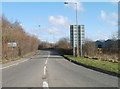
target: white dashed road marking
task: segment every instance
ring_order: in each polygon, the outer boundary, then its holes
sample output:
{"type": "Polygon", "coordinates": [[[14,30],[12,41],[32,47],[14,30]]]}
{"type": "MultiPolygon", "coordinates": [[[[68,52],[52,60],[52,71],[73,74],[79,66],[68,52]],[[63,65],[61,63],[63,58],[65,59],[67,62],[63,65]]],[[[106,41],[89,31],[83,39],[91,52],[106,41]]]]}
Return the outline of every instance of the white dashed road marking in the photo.
{"type": "Polygon", "coordinates": [[[47,65],[47,61],[46,59],[45,65],[47,65]]]}
{"type": "Polygon", "coordinates": [[[46,71],[47,67],[45,65],[44,67],[44,76],[46,76],[46,73],[47,69],[46,71]]]}
{"type": "Polygon", "coordinates": [[[49,89],[48,83],[45,81],[44,80],[43,85],[42,87],[46,89],[49,89]]]}
{"type": "MultiPolygon", "coordinates": [[[[44,71],[44,76],[46,76],[47,68],[47,66],[48,60],[50,56],[49,54],[45,62],[44,71]]],[[[48,83],[45,81],[43,81],[43,86],[41,86],[45,89],[49,89],[48,83]]]]}

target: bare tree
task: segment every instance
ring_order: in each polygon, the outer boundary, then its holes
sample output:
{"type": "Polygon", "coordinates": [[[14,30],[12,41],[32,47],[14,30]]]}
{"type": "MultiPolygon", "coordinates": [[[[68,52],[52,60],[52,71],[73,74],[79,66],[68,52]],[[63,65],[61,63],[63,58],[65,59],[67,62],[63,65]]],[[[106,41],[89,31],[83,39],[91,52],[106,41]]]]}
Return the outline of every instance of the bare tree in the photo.
{"type": "Polygon", "coordinates": [[[2,17],[2,46],[3,44],[2,49],[3,59],[8,59],[19,56],[22,56],[30,52],[34,51],[38,49],[38,45],[40,44],[40,41],[37,37],[27,34],[24,29],[23,29],[18,21],[17,21],[14,23],[9,22],[5,17],[2,17]],[[17,47],[13,48],[7,46],[9,45],[6,45],[10,42],[15,42],[17,43],[17,47]]]}
{"type": "Polygon", "coordinates": [[[84,46],[83,44],[84,55],[86,56],[90,56],[91,57],[95,56],[97,52],[96,43],[90,40],[91,39],[86,39],[85,42],[84,46]]]}
{"type": "Polygon", "coordinates": [[[65,37],[61,38],[56,44],[56,47],[61,48],[69,49],[71,46],[70,45],[69,38],[63,38],[65,37]]]}

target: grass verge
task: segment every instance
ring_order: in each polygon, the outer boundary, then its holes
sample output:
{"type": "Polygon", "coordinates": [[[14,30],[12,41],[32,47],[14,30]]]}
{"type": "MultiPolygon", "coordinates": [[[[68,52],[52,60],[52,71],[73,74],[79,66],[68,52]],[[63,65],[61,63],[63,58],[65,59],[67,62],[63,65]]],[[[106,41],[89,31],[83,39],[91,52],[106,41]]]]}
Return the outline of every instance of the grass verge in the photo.
{"type": "Polygon", "coordinates": [[[26,54],[22,56],[18,56],[11,59],[4,59],[2,60],[2,64],[4,64],[12,61],[19,60],[21,58],[29,56],[36,53],[36,51],[32,52],[26,54]]]}
{"type": "Polygon", "coordinates": [[[67,58],[76,62],[82,64],[89,66],[90,66],[104,70],[111,72],[113,72],[119,74],[120,74],[120,70],[119,63],[107,62],[109,61],[96,60],[88,58],[75,57],[71,55],[64,55],[64,57],[68,57],[67,58]]]}

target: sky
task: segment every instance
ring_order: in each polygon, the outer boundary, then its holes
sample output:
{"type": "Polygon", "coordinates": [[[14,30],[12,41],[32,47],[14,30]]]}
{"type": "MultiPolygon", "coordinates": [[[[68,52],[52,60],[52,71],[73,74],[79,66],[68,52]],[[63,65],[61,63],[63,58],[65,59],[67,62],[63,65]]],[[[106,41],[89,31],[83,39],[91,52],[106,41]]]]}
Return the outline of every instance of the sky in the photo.
{"type": "MultiPolygon", "coordinates": [[[[64,5],[64,2],[2,2],[2,14],[11,22],[19,21],[27,33],[34,35],[36,35],[40,40],[49,42],[53,43],[57,42],[60,38],[65,37],[70,37],[70,32],[69,25],[71,24],[75,24],[76,20],[75,5],[73,2],[69,2],[69,4],[68,5],[64,5]]],[[[85,27],[85,38],[87,38],[95,41],[98,40],[102,40],[111,38],[111,36],[117,32],[118,28],[117,22],[118,18],[118,7],[117,3],[109,2],[79,2],[75,0],[73,1],[77,2],[78,20],[78,24],[86,26],[85,27]]]]}

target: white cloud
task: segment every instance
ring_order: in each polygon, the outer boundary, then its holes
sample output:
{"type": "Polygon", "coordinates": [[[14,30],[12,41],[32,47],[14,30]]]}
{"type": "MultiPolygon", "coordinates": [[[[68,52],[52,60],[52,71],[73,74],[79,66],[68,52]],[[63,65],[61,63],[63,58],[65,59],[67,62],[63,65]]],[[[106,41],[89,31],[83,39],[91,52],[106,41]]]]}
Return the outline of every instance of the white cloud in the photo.
{"type": "Polygon", "coordinates": [[[60,16],[49,16],[49,22],[53,24],[54,25],[61,26],[65,25],[68,21],[68,19],[64,17],[59,15],[60,16]]]}
{"type": "Polygon", "coordinates": [[[54,27],[48,27],[44,29],[51,34],[56,35],[60,35],[61,34],[60,30],[54,27]]]}
{"type": "Polygon", "coordinates": [[[109,14],[110,13],[106,13],[103,9],[101,12],[101,16],[102,20],[108,23],[108,24],[115,25],[115,26],[118,25],[118,14],[114,12],[109,14]]]}
{"type": "Polygon", "coordinates": [[[60,15],[56,15],[58,16],[49,16],[49,18],[48,19],[51,24],[56,26],[60,26],[66,28],[68,28],[71,23],[71,22],[68,21],[68,18],[60,15]]]}
{"type": "Polygon", "coordinates": [[[75,10],[76,10],[76,6],[75,3],[77,3],[77,10],[80,11],[84,11],[85,10],[82,4],[82,3],[77,0],[69,0],[65,1],[68,2],[68,5],[64,5],[66,6],[71,7],[75,10]]]}
{"type": "Polygon", "coordinates": [[[101,13],[101,17],[104,21],[107,17],[107,16],[106,12],[102,10],[101,13]]]}
{"type": "Polygon", "coordinates": [[[91,32],[87,31],[86,32],[86,38],[88,38],[95,41],[98,40],[102,40],[111,39],[114,34],[114,37],[116,38],[118,37],[115,37],[116,36],[118,35],[116,34],[118,31],[118,29],[98,29],[91,32]],[[94,34],[94,35],[93,36],[93,34],[94,34]]]}

